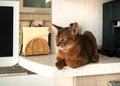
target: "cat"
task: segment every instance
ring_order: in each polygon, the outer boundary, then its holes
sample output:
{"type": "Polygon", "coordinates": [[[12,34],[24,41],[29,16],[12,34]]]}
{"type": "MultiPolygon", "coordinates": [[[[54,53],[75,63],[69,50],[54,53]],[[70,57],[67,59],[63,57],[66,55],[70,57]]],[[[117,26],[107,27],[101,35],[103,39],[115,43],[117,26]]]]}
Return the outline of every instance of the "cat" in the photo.
{"type": "Polygon", "coordinates": [[[76,68],[87,64],[91,62],[96,62],[94,63],[98,62],[99,58],[99,57],[96,39],[93,34],[89,31],[86,31],[82,34],[79,33],[79,27],[77,22],[70,24],[70,27],[66,27],[64,28],[60,26],[58,26],[54,24],[52,25],[57,29],[56,42],[56,46],[58,47],[58,51],[56,59],[58,61],[55,64],[57,68],[58,69],[60,70],[64,68],[64,66],[68,66],[72,68],[76,68]]]}

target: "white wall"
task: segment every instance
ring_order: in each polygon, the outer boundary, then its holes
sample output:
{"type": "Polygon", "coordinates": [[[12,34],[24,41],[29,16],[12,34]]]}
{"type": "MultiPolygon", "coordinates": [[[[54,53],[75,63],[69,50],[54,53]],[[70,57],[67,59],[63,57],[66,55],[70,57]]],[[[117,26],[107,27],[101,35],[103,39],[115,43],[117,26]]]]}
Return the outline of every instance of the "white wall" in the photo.
{"type": "MultiPolygon", "coordinates": [[[[57,25],[64,26],[62,27],[67,26],[71,23],[74,22],[78,22],[80,27],[82,29],[82,33],[83,32],[87,30],[92,31],[92,32],[95,36],[97,40],[98,45],[102,45],[102,3],[104,2],[111,1],[109,0],[52,0],[52,23],[53,23],[57,25]]],[[[54,49],[53,47],[53,51],[55,50],[56,52],[56,47],[54,47],[55,45],[55,39],[54,41],[55,37],[55,31],[53,28],[53,34],[52,38],[53,44],[52,42],[54,49]]]]}

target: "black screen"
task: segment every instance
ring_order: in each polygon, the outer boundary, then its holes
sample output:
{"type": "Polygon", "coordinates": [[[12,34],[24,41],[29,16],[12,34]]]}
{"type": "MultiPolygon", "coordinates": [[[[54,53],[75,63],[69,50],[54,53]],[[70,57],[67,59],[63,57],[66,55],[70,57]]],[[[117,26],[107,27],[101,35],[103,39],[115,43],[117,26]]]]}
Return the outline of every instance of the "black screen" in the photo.
{"type": "Polygon", "coordinates": [[[2,57],[13,56],[13,7],[8,7],[0,6],[0,57],[2,57]]]}

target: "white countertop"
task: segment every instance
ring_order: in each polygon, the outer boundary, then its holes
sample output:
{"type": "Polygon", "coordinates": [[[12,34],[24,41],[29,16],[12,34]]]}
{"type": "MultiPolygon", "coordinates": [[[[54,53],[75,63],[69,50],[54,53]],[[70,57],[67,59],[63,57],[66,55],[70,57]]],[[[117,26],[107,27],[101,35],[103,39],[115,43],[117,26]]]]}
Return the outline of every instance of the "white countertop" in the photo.
{"type": "Polygon", "coordinates": [[[58,70],[55,66],[56,58],[56,54],[52,54],[48,55],[44,55],[34,56],[23,57],[25,56],[20,56],[19,64],[23,67],[31,71],[43,76],[50,77],[68,77],[83,76],[94,75],[107,74],[116,73],[120,73],[120,58],[112,57],[108,57],[101,55],[100,56],[99,62],[97,63],[91,63],[84,66],[73,69],[67,66],[62,69],[63,70],[58,70]]]}

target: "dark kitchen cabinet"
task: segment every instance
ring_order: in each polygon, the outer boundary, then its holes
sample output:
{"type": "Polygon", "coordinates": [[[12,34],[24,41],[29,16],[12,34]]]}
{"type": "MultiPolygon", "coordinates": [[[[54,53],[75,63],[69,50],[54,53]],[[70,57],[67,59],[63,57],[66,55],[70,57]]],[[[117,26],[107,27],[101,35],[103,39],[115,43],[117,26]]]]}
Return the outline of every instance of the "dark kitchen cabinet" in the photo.
{"type": "Polygon", "coordinates": [[[108,54],[106,55],[113,56],[118,56],[119,58],[120,54],[120,2],[119,0],[115,0],[115,1],[108,2],[103,4],[103,31],[102,46],[102,50],[106,52],[108,54]]]}

